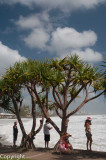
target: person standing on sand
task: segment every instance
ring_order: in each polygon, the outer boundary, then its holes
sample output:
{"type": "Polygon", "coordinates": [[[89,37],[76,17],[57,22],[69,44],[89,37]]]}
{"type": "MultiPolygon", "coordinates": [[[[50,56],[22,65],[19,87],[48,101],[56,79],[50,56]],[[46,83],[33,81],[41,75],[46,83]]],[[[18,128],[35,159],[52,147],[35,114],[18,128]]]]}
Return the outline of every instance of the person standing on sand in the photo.
{"type": "Polygon", "coordinates": [[[91,149],[89,150],[91,150],[92,140],[91,128],[90,127],[91,123],[91,119],[92,118],[88,117],[85,122],[85,123],[84,127],[85,125],[85,129],[87,140],[87,144],[86,142],[87,150],[91,149]]]}
{"type": "Polygon", "coordinates": [[[45,148],[48,148],[50,139],[50,131],[52,128],[51,126],[50,128],[49,121],[47,119],[44,125],[44,129],[43,127],[44,131],[44,136],[45,144],[45,148]]]}
{"type": "Polygon", "coordinates": [[[16,143],[18,134],[17,122],[18,121],[14,122],[13,131],[13,146],[16,147],[16,143]]]}

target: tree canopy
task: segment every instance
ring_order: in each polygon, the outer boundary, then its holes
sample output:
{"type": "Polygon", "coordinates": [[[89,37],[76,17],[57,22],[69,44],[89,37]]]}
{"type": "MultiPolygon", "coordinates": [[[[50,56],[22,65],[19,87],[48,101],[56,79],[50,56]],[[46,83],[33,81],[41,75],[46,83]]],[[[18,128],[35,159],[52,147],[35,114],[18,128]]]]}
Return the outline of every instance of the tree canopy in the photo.
{"type": "MultiPolygon", "coordinates": [[[[101,95],[106,93],[106,78],[103,72],[96,67],[95,67],[84,62],[76,55],[73,56],[68,56],[63,59],[46,59],[45,61],[41,61],[28,59],[27,61],[14,63],[14,66],[10,67],[3,76],[1,80],[0,81],[0,94],[4,96],[2,97],[7,97],[8,101],[7,100],[8,104],[11,100],[11,98],[16,100],[17,102],[21,102],[22,98],[22,91],[21,93],[22,88],[26,88],[32,100],[32,115],[36,114],[35,113],[35,104],[36,102],[39,106],[46,119],[50,120],[49,121],[60,135],[64,132],[68,131],[67,130],[68,125],[69,117],[74,114],[82,108],[85,104],[94,99],[95,99],[101,95]],[[51,118],[49,114],[49,109],[54,109],[59,117],[61,118],[61,127],[56,124],[51,118]],[[83,99],[78,106],[77,106],[72,110],[69,109],[71,103],[77,99],[82,91],[83,91],[83,99]]],[[[36,120],[35,115],[33,119],[33,125],[36,120]]],[[[4,103],[2,98],[1,99],[2,103],[4,103]]],[[[33,131],[35,128],[34,126],[33,131]]]]}

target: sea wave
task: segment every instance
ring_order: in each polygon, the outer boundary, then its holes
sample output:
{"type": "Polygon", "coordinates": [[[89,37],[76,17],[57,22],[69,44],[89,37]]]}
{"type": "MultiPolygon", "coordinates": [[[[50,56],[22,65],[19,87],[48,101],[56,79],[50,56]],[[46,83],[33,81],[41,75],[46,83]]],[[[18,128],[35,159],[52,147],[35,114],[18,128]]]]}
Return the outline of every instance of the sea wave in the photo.
{"type": "MultiPolygon", "coordinates": [[[[78,116],[74,116],[70,117],[69,121],[68,132],[69,133],[73,136],[69,139],[74,149],[86,149],[86,140],[84,124],[86,119],[87,115],[76,115],[78,116]]],[[[92,124],[91,128],[92,130],[93,140],[92,149],[96,151],[105,151],[106,153],[106,115],[90,115],[92,119],[92,124]]],[[[17,121],[14,119],[0,119],[0,134],[3,138],[3,141],[11,145],[13,144],[13,125],[14,121],[17,121]]],[[[34,142],[37,148],[38,147],[44,147],[44,141],[43,128],[36,136],[34,142]]],[[[50,147],[54,147],[54,146],[59,139],[59,134],[55,131],[54,127],[50,132],[51,138],[50,143],[50,147]]],[[[23,118],[25,119],[22,119],[27,133],[29,133],[31,129],[32,123],[32,119],[27,118],[23,118]]],[[[52,117],[53,121],[58,125],[59,129],[61,125],[61,121],[60,118],[56,117],[52,117]]],[[[19,135],[18,133],[17,145],[20,145],[21,140],[22,136],[21,131],[19,126],[18,124],[19,135]]],[[[39,126],[40,122],[40,118],[37,118],[37,127],[39,126]]]]}

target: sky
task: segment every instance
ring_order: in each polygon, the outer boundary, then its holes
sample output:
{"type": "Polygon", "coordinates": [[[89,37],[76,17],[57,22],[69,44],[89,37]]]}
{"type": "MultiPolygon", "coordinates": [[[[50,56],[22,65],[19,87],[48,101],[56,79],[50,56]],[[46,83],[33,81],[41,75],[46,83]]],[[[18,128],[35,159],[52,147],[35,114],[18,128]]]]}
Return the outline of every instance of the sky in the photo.
{"type": "MultiPolygon", "coordinates": [[[[17,61],[22,61],[28,58],[43,60],[47,57],[52,58],[56,57],[58,58],[62,58],[68,55],[75,53],[79,55],[81,59],[82,59],[88,63],[95,65],[100,65],[106,55],[106,0],[45,0],[0,0],[0,75],[4,73],[6,68],[13,64],[17,61]]],[[[102,96],[95,101],[90,102],[87,107],[89,112],[95,113],[95,108],[97,108],[97,113],[106,113],[106,108],[103,96],[102,96]]],[[[28,104],[28,98],[27,101],[28,104]]]]}

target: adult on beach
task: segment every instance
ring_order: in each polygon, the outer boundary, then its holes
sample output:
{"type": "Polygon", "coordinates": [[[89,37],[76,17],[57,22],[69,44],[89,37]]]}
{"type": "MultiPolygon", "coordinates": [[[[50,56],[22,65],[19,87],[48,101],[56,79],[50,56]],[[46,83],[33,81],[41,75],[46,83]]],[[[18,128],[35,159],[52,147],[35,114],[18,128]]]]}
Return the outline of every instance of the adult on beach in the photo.
{"type": "Polygon", "coordinates": [[[85,122],[85,126],[84,124],[85,128],[85,129],[87,140],[87,144],[86,142],[87,150],[91,149],[89,150],[91,150],[92,141],[92,137],[90,125],[92,125],[91,122],[91,118],[89,117],[88,116],[85,122]]]}
{"type": "Polygon", "coordinates": [[[71,152],[73,149],[71,144],[70,144],[68,139],[71,135],[67,133],[64,133],[61,137],[59,142],[59,146],[60,154],[62,153],[67,154],[71,154],[71,152]]]}
{"type": "Polygon", "coordinates": [[[16,143],[18,134],[17,121],[14,122],[13,131],[13,146],[16,147],[16,143]]]}
{"type": "Polygon", "coordinates": [[[47,119],[44,125],[44,136],[45,144],[45,148],[48,148],[50,139],[50,131],[52,128],[51,126],[50,128],[49,121],[47,119]]]}

